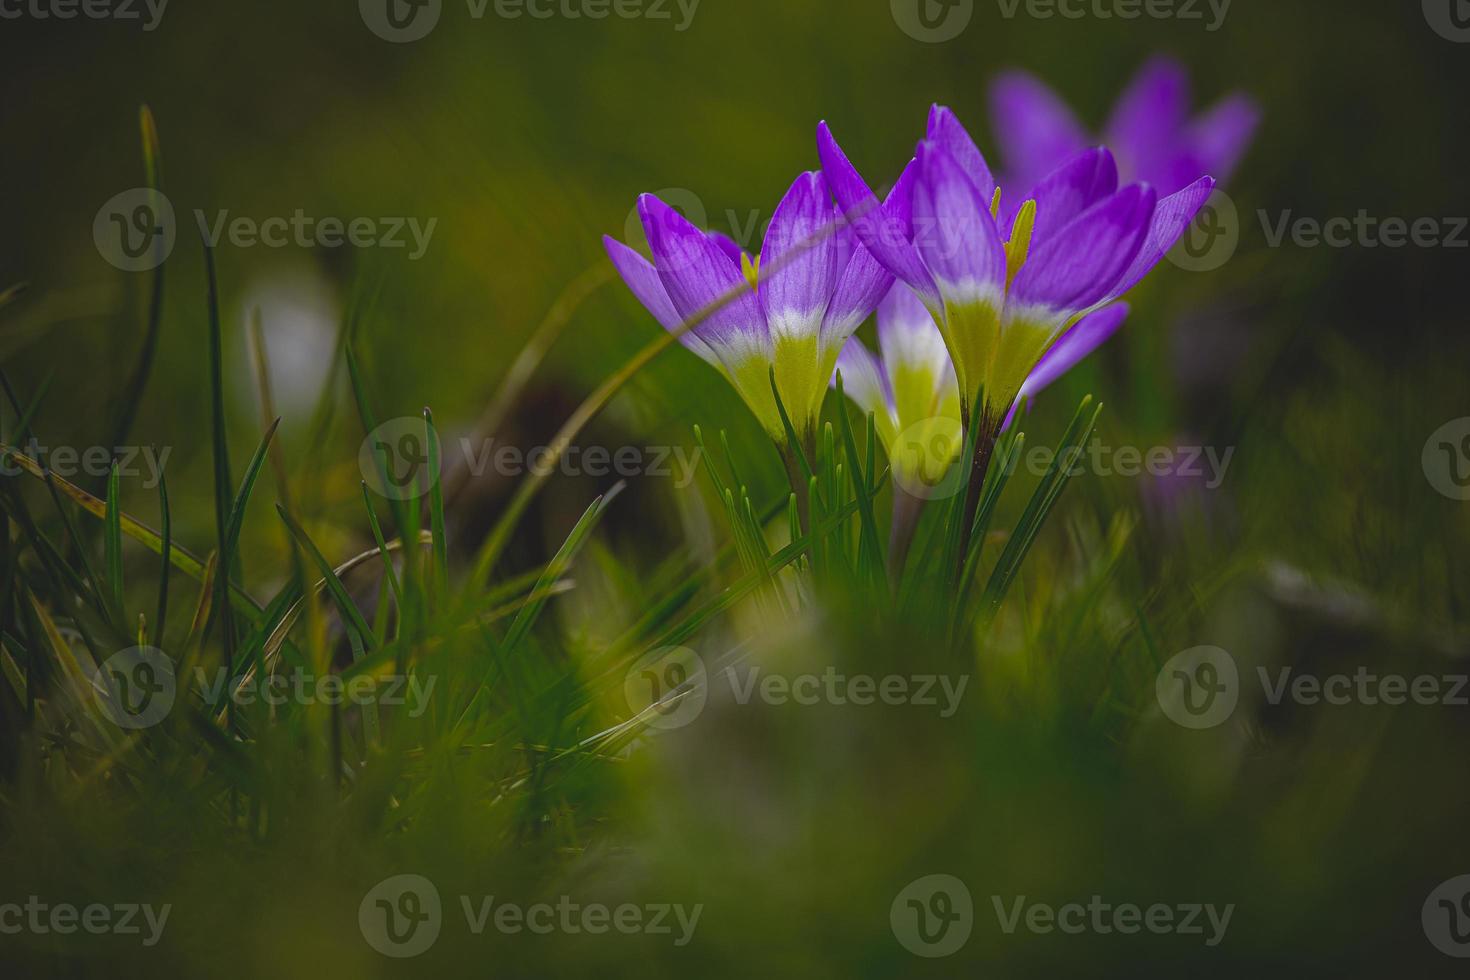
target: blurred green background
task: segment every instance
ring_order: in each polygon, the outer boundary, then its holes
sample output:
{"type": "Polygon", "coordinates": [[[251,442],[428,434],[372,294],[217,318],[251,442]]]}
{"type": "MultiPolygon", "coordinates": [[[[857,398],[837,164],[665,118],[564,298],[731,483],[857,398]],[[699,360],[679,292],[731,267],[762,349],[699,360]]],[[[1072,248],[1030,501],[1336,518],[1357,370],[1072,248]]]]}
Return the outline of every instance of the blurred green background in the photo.
{"type": "MultiPolygon", "coordinates": [[[[218,249],[236,472],[261,432],[244,329],[251,308],[262,310],[289,466],[316,474],[306,502],[338,554],[362,551],[357,430],[343,417],[319,432],[311,416],[324,384],[350,398],[334,365],[336,331],[353,296],[374,297],[357,339],[382,418],[432,408],[445,433],[468,432],[541,319],[577,278],[605,264],[600,236],[624,237],[636,194],[679,187],[693,193],[717,229],[765,219],[798,170],[815,168],[814,126],[824,118],[875,183],[890,179],[910,156],[931,102],[951,105],[995,160],[983,92],[996,71],[1019,66],[1042,76],[1095,128],[1145,58],[1170,52],[1191,69],[1198,107],[1239,88],[1261,103],[1264,124],[1229,189],[1243,219],[1236,258],[1209,275],[1160,266],[1117,339],[1043,398],[1029,427],[1054,436],[1084,392],[1106,402],[1101,433],[1112,444],[1237,447],[1229,481],[1186,522],[1160,516],[1144,482],[1084,476],[1049,531],[975,675],[979,702],[947,722],[896,711],[717,712],[637,757],[587,806],[599,816],[591,837],[526,855],[490,846],[481,806],[441,773],[443,812],[406,835],[356,850],[304,837],[266,851],[236,850],[229,835],[131,814],[10,815],[11,842],[53,840],[0,893],[44,882],[88,894],[143,875],[179,905],[161,958],[97,948],[76,969],[307,976],[330,966],[351,975],[493,974],[906,976],[1163,974],[1238,975],[1269,962],[1299,971],[1452,975],[1419,930],[1419,902],[1439,881],[1470,870],[1462,758],[1468,709],[1268,711],[1217,733],[1187,738],[1144,711],[1154,678],[1146,653],[1216,643],[1249,662],[1438,673],[1465,669],[1467,509],[1429,486],[1420,458],[1430,432],[1469,411],[1468,249],[1271,248],[1257,216],[1446,218],[1468,214],[1470,48],[1434,34],[1418,4],[1234,3],[1218,32],[1198,21],[1010,19],[984,1],[958,39],[926,45],[903,33],[885,1],[702,0],[685,32],[672,20],[475,19],[451,0],[430,37],[399,46],[372,35],[353,2],[172,3],[155,31],[124,23],[1,21],[0,285],[30,284],[0,316],[0,366],[26,400],[55,372],[37,423],[53,445],[99,441],[141,341],[148,277],[117,272],[93,247],[92,220],[104,200],[144,182],[136,113],[148,103],[161,130],[165,190],[180,215],[157,360],[133,441],[169,447],[176,536],[203,550],[212,537],[203,262],[190,212],[437,219],[429,251],[218,249]],[[362,887],[399,870],[423,870],[445,893],[610,894],[707,905],[696,941],[682,950],[653,939],[476,939],[452,929],[424,959],[395,965],[361,946],[353,917],[362,887]],[[1215,950],[1180,940],[1000,935],[990,916],[991,893],[1065,901],[1097,892],[1124,900],[1237,902],[1230,940],[1215,950]],[[888,902],[909,881],[934,872],[965,878],[976,900],[977,934],[957,959],[928,962],[907,954],[888,930],[888,902]],[[160,875],[154,859],[175,833],[190,847],[160,875]]],[[[781,485],[777,458],[732,391],[695,357],[678,348],[661,355],[596,422],[588,443],[692,446],[691,425],[725,430],[768,496],[781,485]]],[[[607,282],[579,307],[511,418],[505,440],[533,446],[660,329],[619,284],[607,282]]],[[[604,542],[604,563],[641,570],[684,548],[683,502],[665,480],[636,479],[604,542]]],[[[902,637],[848,632],[858,612],[830,609],[824,637],[764,637],[776,655],[910,672],[940,659],[902,637]]],[[[599,484],[554,482],[516,549],[515,568],[545,560],[599,484]]],[[[471,552],[511,488],[492,483],[450,516],[459,554],[471,552]]],[[[244,539],[247,576],[266,584],[284,577],[285,537],[261,519],[244,539]]],[[[597,638],[596,600],[562,622],[579,642],[597,638]]],[[[146,517],[156,512],[151,492],[124,485],[124,504],[146,517]]],[[[703,652],[739,645],[736,629],[704,638],[703,652]]]]}

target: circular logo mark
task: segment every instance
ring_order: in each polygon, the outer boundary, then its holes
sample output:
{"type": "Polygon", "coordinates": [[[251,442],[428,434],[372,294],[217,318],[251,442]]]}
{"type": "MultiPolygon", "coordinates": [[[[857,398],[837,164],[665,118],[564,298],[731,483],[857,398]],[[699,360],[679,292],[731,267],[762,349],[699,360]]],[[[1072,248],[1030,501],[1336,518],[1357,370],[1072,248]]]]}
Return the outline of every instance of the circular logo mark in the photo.
{"type": "Polygon", "coordinates": [[[358,920],[362,936],[372,948],[383,955],[395,958],[415,957],[427,951],[437,939],[442,925],[442,906],[439,894],[433,883],[421,875],[405,874],[387,878],[368,891],[360,904],[358,920]]]}
{"type": "Polygon", "coordinates": [[[901,945],[915,955],[927,958],[946,957],[960,950],[967,942],[973,929],[974,917],[972,898],[966,885],[958,878],[943,873],[923,877],[906,886],[895,898],[890,909],[890,922],[893,933],[901,945]]]}
{"type": "Polygon", "coordinates": [[[420,40],[428,35],[436,26],[442,13],[442,0],[359,0],[360,14],[366,26],[381,39],[393,43],[408,43],[420,40]]]}
{"type": "Polygon", "coordinates": [[[1221,189],[1216,188],[1194,216],[1183,228],[1174,231],[1178,236],[1176,243],[1166,254],[1170,261],[1179,268],[1193,272],[1208,272],[1221,268],[1233,257],[1239,245],[1240,223],[1238,210],[1232,199],[1221,189]]]}
{"type": "Polygon", "coordinates": [[[974,0],[890,0],[890,7],[894,21],[905,34],[918,41],[928,43],[941,43],[955,39],[967,28],[974,14],[974,0]]]}
{"type": "Polygon", "coordinates": [[[417,499],[430,491],[440,480],[442,465],[438,433],[421,418],[399,417],[379,425],[362,442],[359,452],[359,465],[363,478],[374,491],[389,499],[406,500],[417,499]]]}
{"type": "Polygon", "coordinates": [[[151,188],[134,188],[111,197],[99,210],[94,220],[93,231],[94,243],[104,259],[115,267],[128,272],[148,271],[161,265],[171,253],[175,245],[177,229],[174,209],[167,196],[151,188]]]}
{"type": "Polygon", "coordinates": [[[624,692],[629,708],[651,728],[665,731],[680,728],[693,722],[703,712],[708,696],[708,679],[703,662],[697,653],[685,647],[665,647],[650,651],[633,664],[625,676],[624,692]]]}
{"type": "Polygon", "coordinates": [[[133,647],[114,654],[101,664],[94,673],[91,681],[94,697],[102,713],[115,724],[125,729],[143,729],[157,724],[167,717],[175,700],[176,680],[173,662],[163,651],[152,647],[133,647]]]}
{"type": "Polygon", "coordinates": [[[1436,430],[1428,439],[1422,453],[1423,470],[1432,487],[1447,498],[1458,500],[1470,500],[1470,416],[1453,420],[1436,430]]]}
{"type": "Polygon", "coordinates": [[[1470,0],[1421,0],[1425,18],[1431,28],[1438,34],[1448,40],[1459,43],[1470,43],[1470,0]]]}
{"type": "Polygon", "coordinates": [[[1165,664],[1156,678],[1156,694],[1159,705],[1164,714],[1181,727],[1198,730],[1216,727],[1230,718],[1239,700],[1240,688],[1238,669],[1233,657],[1221,647],[1199,646],[1179,653],[1165,664]]]}
{"type": "Polygon", "coordinates": [[[891,463],[895,482],[911,496],[924,500],[949,499],[965,489],[965,475],[962,467],[953,465],[964,449],[964,436],[959,419],[941,416],[923,420],[908,427],[893,442],[891,463]]]}
{"type": "Polygon", "coordinates": [[[1470,875],[1459,875],[1441,884],[1430,893],[1422,907],[1421,920],[1427,938],[1442,954],[1457,958],[1470,958],[1470,875]]]}

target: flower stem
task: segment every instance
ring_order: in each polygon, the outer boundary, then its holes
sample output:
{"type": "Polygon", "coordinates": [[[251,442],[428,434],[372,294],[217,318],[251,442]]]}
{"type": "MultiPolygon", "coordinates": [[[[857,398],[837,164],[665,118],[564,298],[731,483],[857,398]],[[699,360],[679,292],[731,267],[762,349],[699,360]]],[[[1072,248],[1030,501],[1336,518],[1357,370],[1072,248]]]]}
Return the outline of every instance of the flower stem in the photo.
{"type": "Polygon", "coordinates": [[[957,581],[962,579],[971,544],[971,539],[984,483],[995,446],[998,426],[989,413],[983,412],[975,422],[976,427],[974,452],[964,506],[961,514],[960,545],[957,560],[957,581]]]}
{"type": "MultiPolygon", "coordinates": [[[[803,534],[810,534],[810,509],[808,481],[798,455],[801,450],[789,444],[784,444],[781,451],[789,482],[796,499],[800,527],[803,534]]],[[[808,451],[807,459],[811,460],[811,455],[808,451]]]]}
{"type": "Polygon", "coordinates": [[[893,490],[893,509],[888,558],[888,570],[890,579],[895,583],[900,581],[919,521],[927,501],[923,498],[912,495],[895,482],[893,490]]]}

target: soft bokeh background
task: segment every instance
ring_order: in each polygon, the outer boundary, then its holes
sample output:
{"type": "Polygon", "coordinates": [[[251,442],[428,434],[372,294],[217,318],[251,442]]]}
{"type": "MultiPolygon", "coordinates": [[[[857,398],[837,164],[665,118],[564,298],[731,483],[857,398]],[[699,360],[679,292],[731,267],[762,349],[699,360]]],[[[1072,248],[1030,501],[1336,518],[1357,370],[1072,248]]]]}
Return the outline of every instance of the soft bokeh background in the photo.
{"type": "MultiPolygon", "coordinates": [[[[174,3],[155,32],[122,23],[1,21],[0,287],[26,280],[29,292],[0,315],[0,367],[27,399],[55,372],[37,423],[55,445],[98,441],[140,343],[148,277],[117,273],[92,247],[92,219],[104,200],[143,181],[136,112],[149,103],[161,129],[165,189],[181,216],[156,367],[133,439],[168,446],[178,538],[207,547],[211,532],[203,265],[190,213],[437,218],[429,252],[219,248],[236,470],[261,431],[244,331],[249,309],[262,310],[289,464],[314,474],[306,505],[335,524],[339,553],[361,551],[356,430],[347,413],[320,435],[311,414],[334,371],[336,330],[353,296],[373,295],[358,343],[383,418],[431,407],[447,434],[468,431],[537,324],[574,281],[604,263],[600,235],[623,236],[638,192],[684,188],[724,232],[762,226],[796,171],[815,167],[814,126],[827,118],[861,169],[882,181],[907,160],[931,102],[949,103],[991,152],[984,85],[1005,67],[1039,73],[1094,127],[1148,56],[1170,52],[1191,68],[1200,107],[1237,88],[1260,101],[1265,123],[1229,189],[1243,218],[1236,258],[1208,275],[1161,266],[1119,337],[1043,399],[1030,424],[1044,441],[1089,391],[1107,403],[1101,434],[1111,444],[1237,447],[1227,485],[1181,509],[1158,502],[1196,491],[1086,476],[1045,538],[975,679],[982,693],[957,720],[819,711],[721,712],[635,760],[571,872],[475,849],[472,802],[446,797],[444,822],[361,862],[325,861],[309,840],[265,854],[231,854],[224,838],[179,867],[171,965],[237,958],[247,970],[306,976],[331,962],[362,976],[393,969],[357,942],[357,887],[412,864],[452,893],[625,894],[708,905],[696,942],[443,939],[420,967],[535,969],[851,976],[950,975],[958,964],[910,958],[887,929],[888,902],[907,881],[938,871],[966,878],[977,903],[977,932],[961,958],[1017,977],[1190,963],[1193,973],[1231,975],[1262,961],[1382,970],[1412,960],[1419,975],[1448,975],[1418,929],[1419,902],[1438,881],[1470,870],[1462,760],[1466,709],[1274,709],[1198,739],[1140,715],[1153,687],[1150,661],[1204,642],[1232,649],[1243,662],[1439,673],[1464,668],[1466,508],[1432,490],[1420,464],[1426,438],[1470,409],[1465,288],[1470,249],[1270,248],[1257,216],[1444,218],[1468,214],[1470,49],[1431,32],[1419,4],[1237,1],[1216,33],[1197,21],[1008,20],[985,2],[959,39],[931,46],[905,35],[884,1],[703,0],[686,32],[670,21],[474,18],[452,1],[430,38],[396,46],[372,36],[352,2],[174,3]],[[1236,921],[1223,948],[1115,937],[1001,936],[988,907],[991,893],[1061,902],[1098,892],[1119,900],[1237,902],[1236,921]]],[[[692,446],[691,424],[724,429],[768,494],[780,484],[776,458],[733,393],[692,354],[664,353],[595,424],[589,443],[692,446]]],[[[504,440],[533,446],[659,329],[618,284],[605,284],[577,310],[511,420],[504,440]]],[[[648,568],[683,547],[691,502],[663,480],[637,478],[603,546],[626,569],[648,568]]],[[[817,660],[909,671],[936,658],[897,636],[848,636],[834,609],[817,660]]],[[[515,552],[524,567],[558,542],[599,481],[555,482],[515,552]]],[[[264,519],[246,532],[246,569],[262,584],[283,578],[284,536],[264,519]]],[[[472,550],[510,488],[489,483],[450,516],[460,549],[472,550]]],[[[126,878],[123,851],[103,847],[109,870],[56,872],[82,890],[126,878]]],[[[811,657],[814,639],[769,637],[770,657],[811,657]]],[[[565,614],[574,635],[598,635],[592,601],[565,614]]],[[[735,629],[702,639],[706,653],[741,642],[735,629]]],[[[150,493],[125,486],[128,506],[153,514],[150,493]]]]}

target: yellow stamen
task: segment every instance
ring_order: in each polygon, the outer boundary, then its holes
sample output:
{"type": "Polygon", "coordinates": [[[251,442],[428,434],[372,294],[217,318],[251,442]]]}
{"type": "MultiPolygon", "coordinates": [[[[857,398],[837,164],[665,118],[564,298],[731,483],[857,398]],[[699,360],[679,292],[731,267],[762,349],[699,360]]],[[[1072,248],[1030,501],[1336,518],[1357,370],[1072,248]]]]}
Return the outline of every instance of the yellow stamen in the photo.
{"type": "Polygon", "coordinates": [[[1001,188],[997,186],[993,194],[991,206],[992,216],[993,220],[998,220],[1001,198],[1001,188]]]}
{"type": "Polygon", "coordinates": [[[1021,207],[1014,222],[1010,238],[1006,247],[1007,260],[1008,288],[1028,257],[1035,222],[1037,207],[1035,200],[1028,200],[1021,207]]]}
{"type": "Polygon", "coordinates": [[[752,289],[758,289],[759,281],[760,258],[758,254],[752,258],[749,254],[742,252],[741,266],[743,274],[749,283],[752,289]]]}

